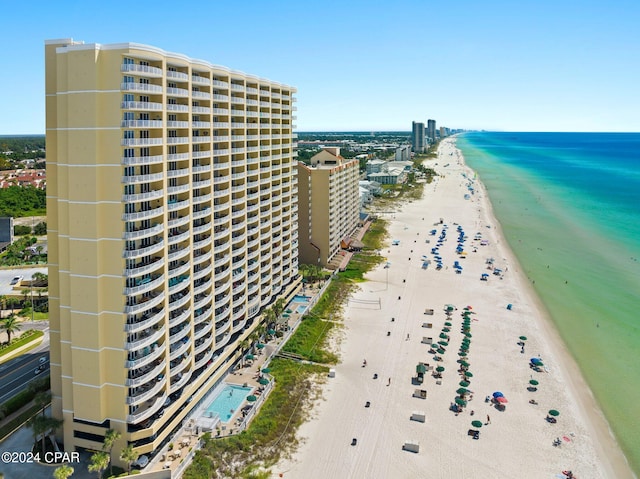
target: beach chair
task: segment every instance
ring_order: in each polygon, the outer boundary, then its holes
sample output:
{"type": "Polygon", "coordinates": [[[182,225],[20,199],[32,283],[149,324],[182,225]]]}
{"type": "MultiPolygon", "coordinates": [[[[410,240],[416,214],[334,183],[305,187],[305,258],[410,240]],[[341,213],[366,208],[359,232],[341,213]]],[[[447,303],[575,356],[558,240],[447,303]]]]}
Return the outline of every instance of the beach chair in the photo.
{"type": "Polygon", "coordinates": [[[473,437],[474,440],[478,440],[479,438],[480,432],[479,430],[469,429],[468,431],[468,435],[473,437]]]}

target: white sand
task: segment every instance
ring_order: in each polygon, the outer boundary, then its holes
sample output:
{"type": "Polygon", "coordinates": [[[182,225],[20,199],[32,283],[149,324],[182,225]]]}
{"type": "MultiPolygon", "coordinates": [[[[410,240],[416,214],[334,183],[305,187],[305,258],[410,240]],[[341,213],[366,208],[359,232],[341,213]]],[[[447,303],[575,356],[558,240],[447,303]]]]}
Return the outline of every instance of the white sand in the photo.
{"type": "Polygon", "coordinates": [[[503,238],[482,185],[474,181],[475,194],[465,201],[468,183],[461,174],[474,178],[450,138],[441,143],[436,169],[442,176],[426,187],[423,199],[405,205],[394,215],[389,214],[391,238],[401,242],[384,250],[391,267],[373,270],[346,308],[341,362],[336,368],[336,377],[328,380],[323,399],[298,433],[304,443],[290,461],[283,461],[272,469],[275,477],[312,479],[317,478],[553,478],[563,470],[571,469],[578,478],[620,478],[633,477],[582,379],[503,238]],[[468,358],[473,375],[469,388],[476,394],[459,416],[448,410],[459,388],[458,349],[462,340],[460,312],[467,305],[473,305],[472,338],[468,358]],[[441,363],[436,363],[421,338],[428,335],[437,340],[446,318],[442,307],[449,302],[459,307],[452,316],[451,340],[441,363]],[[413,398],[415,368],[418,361],[445,366],[441,385],[428,373],[421,387],[428,390],[427,400],[413,398]],[[437,272],[431,251],[438,237],[429,235],[441,217],[448,226],[446,241],[440,250],[445,268],[437,272]],[[495,391],[502,391],[509,401],[502,413],[483,399],[495,391]],[[492,274],[487,282],[480,281],[481,273],[490,273],[484,261],[493,256],[497,268],[508,269],[502,279],[492,274]],[[468,256],[461,260],[455,253],[458,235],[456,222],[462,226],[468,238],[465,244],[468,256]],[[489,414],[492,423],[481,427],[479,441],[466,435],[474,418],[485,422],[489,414]],[[541,355],[549,372],[535,373],[529,366],[529,358],[541,355]],[[405,452],[402,447],[406,439],[420,442],[419,453],[405,452]],[[549,409],[560,410],[556,425],[544,420],[549,409]],[[426,413],[426,423],[409,420],[413,410],[426,413]],[[531,377],[541,382],[536,393],[526,390],[531,377]],[[427,270],[421,269],[421,255],[426,255],[433,261],[427,270]],[[528,336],[524,355],[517,344],[520,335],[528,336]],[[456,259],[463,265],[464,273],[456,275],[452,267],[456,259]],[[479,231],[490,244],[482,247],[474,237],[479,231]],[[434,316],[423,315],[425,308],[434,308],[434,316]],[[559,436],[563,444],[558,448],[551,443],[559,436]],[[422,322],[433,322],[433,329],[422,328],[422,322]],[[381,300],[381,307],[365,302],[381,300]],[[352,438],[357,438],[357,446],[351,446],[352,438]],[[538,405],[529,404],[530,399],[538,400],[538,405]],[[369,365],[361,367],[365,357],[369,365]],[[505,309],[510,302],[514,310],[505,309]]]}

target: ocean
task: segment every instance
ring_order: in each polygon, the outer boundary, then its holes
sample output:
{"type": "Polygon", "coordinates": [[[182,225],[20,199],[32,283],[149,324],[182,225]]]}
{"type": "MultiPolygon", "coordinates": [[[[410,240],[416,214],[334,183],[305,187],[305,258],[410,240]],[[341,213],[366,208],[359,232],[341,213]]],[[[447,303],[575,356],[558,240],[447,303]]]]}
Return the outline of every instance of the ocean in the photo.
{"type": "Polygon", "coordinates": [[[466,161],[486,187],[497,218],[509,243],[545,306],[568,348],[580,367],[634,471],[640,476],[640,406],[640,368],[636,363],[640,355],[640,134],[614,133],[529,133],[475,132],[461,135],[456,142],[466,161]]]}

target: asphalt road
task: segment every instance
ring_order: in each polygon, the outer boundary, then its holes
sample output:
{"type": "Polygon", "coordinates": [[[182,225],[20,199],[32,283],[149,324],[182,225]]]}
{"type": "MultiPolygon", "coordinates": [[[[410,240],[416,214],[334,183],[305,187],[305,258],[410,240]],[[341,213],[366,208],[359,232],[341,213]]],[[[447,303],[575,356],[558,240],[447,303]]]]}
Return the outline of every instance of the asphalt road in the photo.
{"type": "Polygon", "coordinates": [[[36,329],[43,330],[45,334],[42,342],[39,346],[20,356],[4,363],[0,365],[0,403],[4,402],[26,388],[29,383],[42,376],[48,374],[49,368],[49,345],[48,322],[42,321],[26,322],[22,323],[24,329],[36,329]],[[39,368],[42,364],[43,368],[39,374],[35,374],[35,370],[39,368]],[[45,358],[44,364],[40,362],[40,358],[45,358]]]}

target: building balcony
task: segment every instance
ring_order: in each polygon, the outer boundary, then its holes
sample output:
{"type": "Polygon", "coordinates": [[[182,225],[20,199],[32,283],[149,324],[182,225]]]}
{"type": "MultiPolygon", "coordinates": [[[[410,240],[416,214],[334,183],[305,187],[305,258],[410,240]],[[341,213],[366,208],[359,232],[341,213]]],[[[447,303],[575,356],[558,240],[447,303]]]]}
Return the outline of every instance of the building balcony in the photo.
{"type": "Polygon", "coordinates": [[[129,323],[125,325],[124,330],[125,332],[130,333],[141,331],[149,328],[153,326],[163,319],[165,311],[164,309],[160,309],[159,311],[154,313],[150,312],[144,315],[138,320],[134,323],[129,323]]]}
{"type": "Polygon", "coordinates": [[[207,305],[211,304],[212,298],[213,300],[213,296],[210,292],[210,294],[196,301],[194,297],[194,301],[193,308],[196,309],[202,308],[207,305]]]}
{"type": "MultiPolygon", "coordinates": [[[[212,280],[210,277],[208,280],[197,286],[193,288],[193,294],[196,296],[203,293],[212,286],[212,280]]],[[[195,304],[194,307],[195,309],[195,304]]]]}
{"type": "Polygon", "coordinates": [[[145,352],[144,356],[138,358],[134,360],[128,360],[124,363],[126,368],[131,369],[141,368],[149,364],[153,361],[161,356],[165,351],[165,346],[152,346],[145,352]]]}
{"type": "Polygon", "coordinates": [[[191,94],[192,98],[199,99],[207,99],[205,100],[211,99],[211,93],[200,91],[192,91],[191,94]]]}
{"type": "Polygon", "coordinates": [[[170,104],[170,103],[166,105],[166,110],[172,112],[188,113],[189,109],[188,105],[184,104],[170,104]]]}
{"type": "Polygon", "coordinates": [[[194,355],[198,355],[198,354],[202,353],[208,349],[213,345],[213,336],[209,336],[202,339],[196,346],[194,350],[194,355]]]}
{"type": "Polygon", "coordinates": [[[180,121],[170,120],[168,121],[167,122],[167,128],[178,128],[185,129],[189,127],[189,122],[187,121],[180,121]]]}
{"type": "Polygon", "coordinates": [[[189,370],[189,371],[182,373],[182,375],[178,381],[174,383],[171,384],[170,389],[170,393],[173,393],[179,390],[188,382],[192,375],[193,370],[189,370]]]}
{"type": "Polygon", "coordinates": [[[127,101],[125,102],[121,102],[121,109],[126,110],[149,111],[161,111],[164,109],[162,103],[154,102],[127,101]]]}
{"type": "Polygon", "coordinates": [[[224,292],[228,291],[229,288],[231,284],[228,282],[221,282],[215,284],[215,288],[214,293],[216,297],[224,292]]]}
{"type": "Polygon", "coordinates": [[[127,417],[127,423],[133,424],[137,424],[147,419],[160,410],[166,400],[167,396],[165,393],[156,398],[150,406],[146,408],[142,408],[142,411],[138,411],[134,414],[129,414],[127,417]]]}
{"type": "Polygon", "coordinates": [[[210,308],[200,310],[199,315],[197,309],[195,314],[193,320],[196,325],[208,320],[212,317],[213,313],[213,307],[208,307],[210,308]]]}
{"type": "Polygon", "coordinates": [[[184,82],[187,82],[189,78],[187,74],[183,72],[172,70],[166,70],[166,75],[168,79],[173,79],[184,82]]]}
{"type": "Polygon", "coordinates": [[[192,184],[192,188],[196,189],[197,188],[204,188],[211,187],[212,182],[211,179],[205,179],[198,181],[194,181],[192,184]]]}
{"type": "Polygon", "coordinates": [[[167,210],[170,211],[174,211],[186,208],[190,205],[190,201],[188,199],[186,200],[173,202],[169,202],[167,206],[167,210]]]}
{"type": "Polygon", "coordinates": [[[159,164],[163,163],[164,159],[163,155],[153,155],[155,156],[150,156],[130,157],[121,159],[121,164],[124,166],[131,166],[146,165],[159,164]]]}
{"type": "Polygon", "coordinates": [[[229,84],[228,82],[216,79],[213,79],[212,82],[213,86],[224,89],[229,89],[229,84]]]}
{"type": "Polygon", "coordinates": [[[194,364],[194,370],[197,370],[206,365],[211,359],[213,355],[213,350],[211,350],[204,354],[202,358],[198,359],[194,364]]]}
{"type": "Polygon", "coordinates": [[[167,177],[169,178],[173,178],[184,177],[189,175],[189,168],[181,168],[183,169],[169,170],[167,172],[167,177]]]}
{"type": "Polygon", "coordinates": [[[166,376],[164,376],[153,385],[147,388],[143,388],[134,395],[126,397],[126,404],[130,405],[134,405],[139,404],[143,402],[152,398],[166,386],[167,381],[166,376]]]}
{"type": "Polygon", "coordinates": [[[154,342],[158,341],[165,333],[165,329],[164,325],[154,332],[149,332],[148,335],[142,338],[139,338],[134,341],[125,343],[125,350],[129,351],[133,351],[141,349],[145,347],[151,346],[154,342]]]}
{"type": "Polygon", "coordinates": [[[213,322],[209,322],[199,329],[196,328],[194,335],[194,338],[196,341],[204,336],[208,333],[213,329],[213,322]]]}
{"type": "Polygon", "coordinates": [[[212,267],[213,266],[209,265],[196,271],[194,270],[193,276],[194,280],[203,278],[204,277],[210,274],[212,270],[212,267]]]}
{"type": "Polygon", "coordinates": [[[175,234],[170,233],[169,235],[168,242],[169,245],[180,243],[189,239],[190,238],[190,234],[188,230],[187,231],[178,233],[178,234],[173,233],[175,234]]]}
{"type": "Polygon", "coordinates": [[[225,270],[215,272],[214,279],[216,282],[221,281],[229,276],[230,271],[227,267],[227,269],[223,269],[225,270]]]}
{"type": "Polygon", "coordinates": [[[209,193],[207,194],[201,194],[197,196],[193,196],[192,201],[195,204],[200,204],[211,200],[213,196],[209,193]]]}
{"type": "Polygon", "coordinates": [[[164,265],[164,258],[160,257],[156,257],[153,261],[149,262],[145,262],[137,263],[134,267],[125,269],[124,276],[128,278],[139,276],[152,272],[158,269],[164,265]]]}
{"type": "Polygon", "coordinates": [[[218,94],[213,94],[212,96],[213,100],[215,100],[223,102],[227,102],[229,101],[229,97],[228,95],[218,94]]]}
{"type": "Polygon", "coordinates": [[[156,306],[164,301],[165,297],[164,291],[160,291],[151,297],[144,297],[139,299],[139,301],[134,304],[125,306],[125,313],[130,314],[135,314],[144,311],[151,310],[156,306]]]}
{"type": "Polygon", "coordinates": [[[210,251],[203,252],[197,253],[195,248],[194,251],[194,255],[193,264],[199,264],[210,259],[212,256],[212,252],[210,251]]]}
{"type": "Polygon", "coordinates": [[[164,190],[153,190],[145,193],[123,195],[122,200],[125,203],[133,203],[143,201],[149,201],[164,198],[164,190]]]}
{"type": "Polygon", "coordinates": [[[141,147],[150,146],[159,146],[163,144],[163,138],[127,138],[121,140],[121,146],[137,146],[141,147]]]}
{"type": "Polygon", "coordinates": [[[159,234],[164,230],[163,225],[158,224],[149,228],[145,228],[132,231],[124,232],[123,239],[128,240],[134,240],[147,237],[152,236],[159,234]]]}
{"type": "Polygon", "coordinates": [[[175,343],[185,337],[190,333],[190,328],[189,326],[185,324],[182,328],[180,328],[172,334],[170,334],[170,343],[175,343]]]}
{"type": "Polygon", "coordinates": [[[140,386],[142,384],[148,383],[152,381],[157,380],[157,376],[158,377],[165,372],[166,364],[166,360],[164,359],[157,363],[157,365],[150,365],[145,368],[141,368],[141,370],[138,376],[134,378],[127,378],[125,382],[125,386],[132,387],[140,386]]]}
{"type": "Polygon", "coordinates": [[[193,250],[205,247],[211,245],[213,239],[211,235],[209,237],[196,241],[194,239],[193,246],[193,250]]]}
{"type": "Polygon", "coordinates": [[[232,335],[229,333],[223,333],[225,334],[220,337],[221,336],[216,336],[215,346],[217,350],[221,348],[227,344],[231,338],[232,335]]]}
{"type": "Polygon", "coordinates": [[[149,246],[128,250],[123,251],[123,257],[127,259],[132,259],[137,258],[155,253],[161,251],[164,247],[164,240],[160,240],[155,243],[149,246]]]}
{"type": "Polygon", "coordinates": [[[209,78],[196,75],[192,75],[191,79],[192,83],[202,85],[211,85],[211,81],[209,78]]]}
{"type": "MultiPolygon", "coordinates": [[[[212,110],[212,108],[203,106],[192,106],[192,113],[197,114],[203,114],[207,115],[211,114],[212,110]]],[[[213,109],[213,110],[215,114],[215,109],[213,109]]]]}
{"type": "Polygon", "coordinates": [[[188,97],[189,95],[189,91],[185,89],[181,88],[171,87],[167,87],[166,90],[166,95],[169,97],[188,97]]]}
{"type": "Polygon", "coordinates": [[[186,144],[190,141],[188,137],[167,137],[166,140],[167,144],[173,145],[182,144],[186,144]]]}
{"type": "Polygon", "coordinates": [[[163,90],[162,86],[153,84],[149,84],[129,82],[121,83],[121,91],[133,91],[151,93],[161,94],[163,90]]]}
{"type": "Polygon", "coordinates": [[[246,306],[242,306],[236,310],[234,310],[232,318],[233,320],[232,335],[241,330],[246,326],[246,319],[243,319],[244,314],[246,311],[246,306]]]}
{"type": "Polygon", "coordinates": [[[171,230],[169,229],[175,228],[186,225],[186,224],[190,223],[190,219],[188,215],[186,215],[168,221],[166,229],[171,230]]]}
{"type": "Polygon", "coordinates": [[[124,294],[130,296],[142,294],[155,289],[162,285],[164,281],[164,274],[159,274],[157,275],[149,276],[137,279],[136,282],[136,286],[130,287],[126,287],[124,290],[124,294]]]}
{"type": "Polygon", "coordinates": [[[177,313],[177,315],[175,311],[171,313],[171,317],[169,321],[169,327],[172,328],[182,323],[188,319],[190,315],[190,308],[185,308],[185,309],[177,313]]]}
{"type": "Polygon", "coordinates": [[[181,295],[178,295],[174,298],[170,298],[169,306],[170,310],[170,311],[174,311],[180,308],[189,302],[191,298],[191,294],[185,294],[181,295]]]}
{"type": "Polygon", "coordinates": [[[164,123],[160,120],[124,120],[120,122],[122,128],[129,128],[133,129],[142,128],[146,129],[155,128],[162,128],[164,123]]]}
{"type": "Polygon", "coordinates": [[[182,360],[179,358],[177,363],[173,365],[175,366],[170,366],[170,371],[171,381],[173,384],[173,377],[178,377],[175,375],[180,375],[180,377],[185,376],[180,374],[189,366],[191,365],[191,361],[188,359],[182,358],[182,360]]]}
{"type": "Polygon", "coordinates": [[[210,143],[211,141],[211,136],[207,135],[203,136],[192,136],[192,138],[191,139],[193,143],[210,143]]]}
{"type": "Polygon", "coordinates": [[[191,340],[185,338],[177,344],[171,344],[170,360],[174,360],[189,350],[191,346],[191,340]]]}

